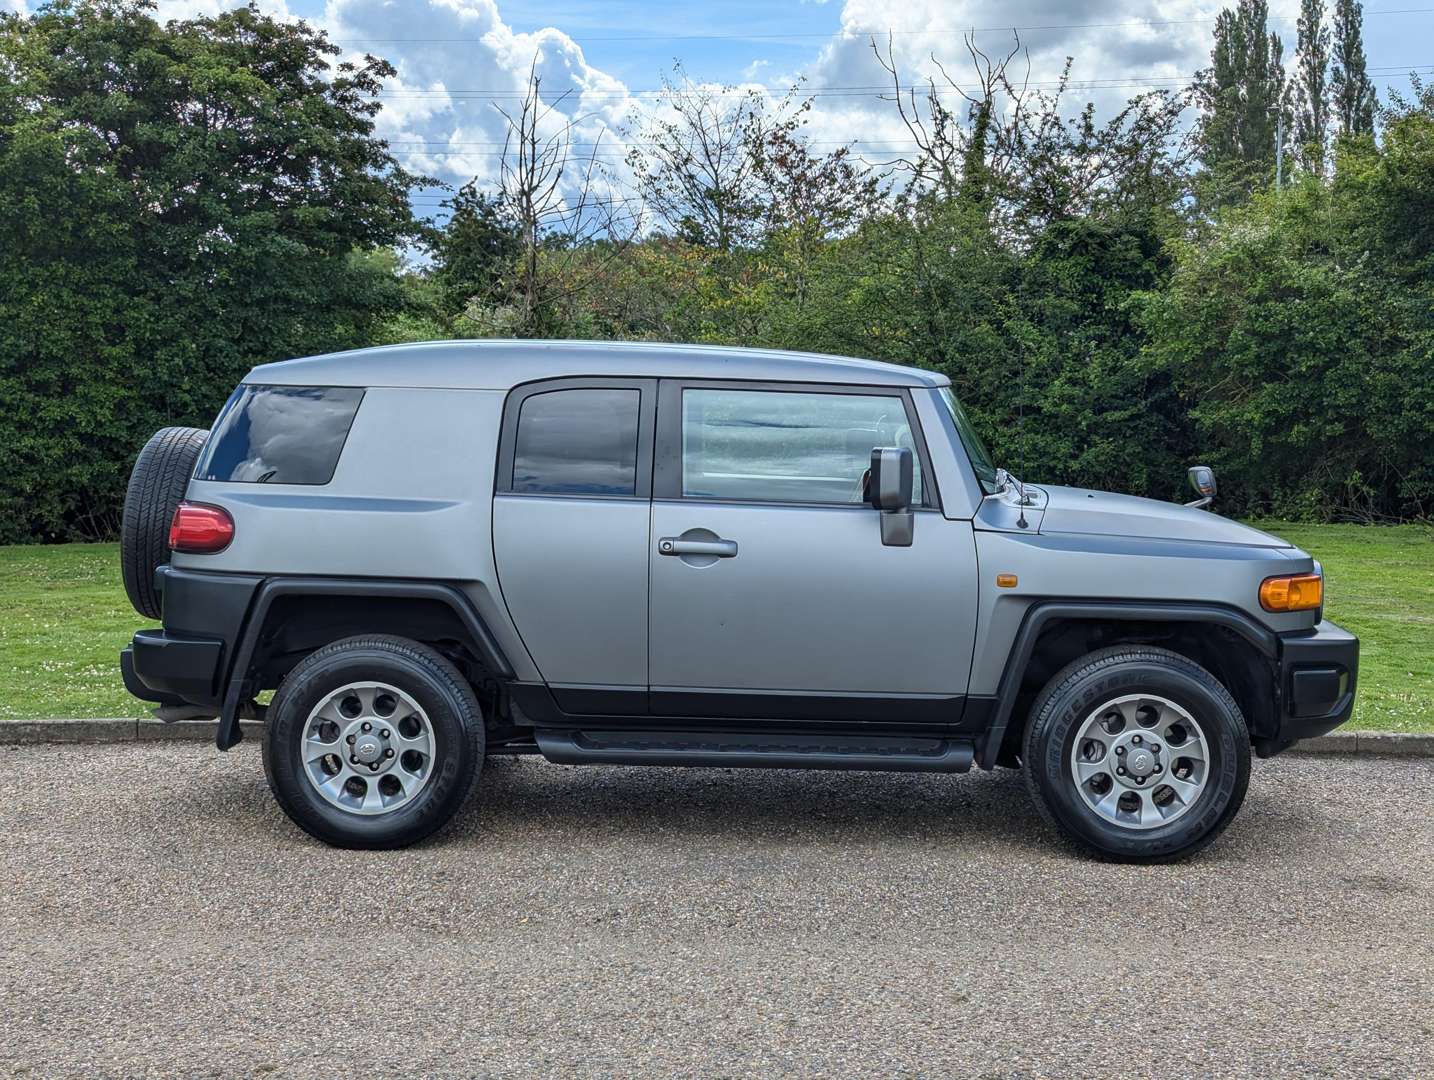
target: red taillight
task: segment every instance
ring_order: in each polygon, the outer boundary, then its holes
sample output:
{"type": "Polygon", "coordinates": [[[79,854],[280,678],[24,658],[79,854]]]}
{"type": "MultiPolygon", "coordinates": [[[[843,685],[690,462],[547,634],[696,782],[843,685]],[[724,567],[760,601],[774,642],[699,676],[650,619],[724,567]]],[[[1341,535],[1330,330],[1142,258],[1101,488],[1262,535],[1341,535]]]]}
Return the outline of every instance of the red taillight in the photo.
{"type": "Polygon", "coordinates": [[[177,508],[171,526],[169,537],[169,547],[175,552],[199,554],[219,552],[229,545],[234,536],[234,523],[228,512],[218,506],[181,502],[177,508]]]}

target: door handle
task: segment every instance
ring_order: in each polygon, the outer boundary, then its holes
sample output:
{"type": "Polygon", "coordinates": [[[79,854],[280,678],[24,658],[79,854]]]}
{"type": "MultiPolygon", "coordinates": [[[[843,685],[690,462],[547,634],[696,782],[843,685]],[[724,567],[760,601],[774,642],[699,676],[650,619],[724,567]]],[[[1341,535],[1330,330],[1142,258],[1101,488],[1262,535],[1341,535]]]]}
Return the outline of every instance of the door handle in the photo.
{"type": "Polygon", "coordinates": [[[701,555],[725,558],[735,557],[738,553],[737,541],[724,539],[703,540],[695,539],[685,539],[678,537],[664,537],[658,540],[658,554],[669,556],[701,555]]]}

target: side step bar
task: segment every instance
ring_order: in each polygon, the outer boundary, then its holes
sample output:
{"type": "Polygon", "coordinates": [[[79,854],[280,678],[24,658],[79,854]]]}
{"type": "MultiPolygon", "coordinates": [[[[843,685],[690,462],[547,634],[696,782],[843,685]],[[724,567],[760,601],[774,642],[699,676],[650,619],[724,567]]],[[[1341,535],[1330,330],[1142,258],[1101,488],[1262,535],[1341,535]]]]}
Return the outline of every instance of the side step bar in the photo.
{"type": "Polygon", "coordinates": [[[940,738],[910,738],[870,735],[694,731],[616,730],[566,730],[536,728],[534,738],[545,759],[559,764],[598,764],[838,769],[922,772],[967,772],[974,761],[974,745],[968,741],[940,738]]]}

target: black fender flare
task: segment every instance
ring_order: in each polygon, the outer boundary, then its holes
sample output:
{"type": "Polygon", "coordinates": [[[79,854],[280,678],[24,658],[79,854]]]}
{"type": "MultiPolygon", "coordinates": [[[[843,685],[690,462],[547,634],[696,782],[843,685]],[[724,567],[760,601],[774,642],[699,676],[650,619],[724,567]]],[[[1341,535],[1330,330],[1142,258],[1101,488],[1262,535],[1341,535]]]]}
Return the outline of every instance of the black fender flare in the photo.
{"type": "Polygon", "coordinates": [[[980,767],[988,770],[994,768],[1031,655],[1044,627],[1058,619],[1093,621],[1101,620],[1181,623],[1199,622],[1219,625],[1239,635],[1271,660],[1279,656],[1279,638],[1277,634],[1240,609],[1219,604],[1175,601],[1143,601],[1037,600],[1028,607],[1019,626],[999,682],[993,715],[976,759],[980,767]]]}
{"type": "Polygon", "coordinates": [[[419,580],[316,577],[271,578],[263,581],[255,591],[236,646],[220,713],[216,741],[219,751],[228,750],[243,740],[238,715],[246,696],[250,665],[270,608],[276,599],[287,596],[337,596],[436,600],[451,608],[471,636],[484,664],[500,679],[511,680],[514,675],[512,665],[469,597],[453,584],[419,580]]]}

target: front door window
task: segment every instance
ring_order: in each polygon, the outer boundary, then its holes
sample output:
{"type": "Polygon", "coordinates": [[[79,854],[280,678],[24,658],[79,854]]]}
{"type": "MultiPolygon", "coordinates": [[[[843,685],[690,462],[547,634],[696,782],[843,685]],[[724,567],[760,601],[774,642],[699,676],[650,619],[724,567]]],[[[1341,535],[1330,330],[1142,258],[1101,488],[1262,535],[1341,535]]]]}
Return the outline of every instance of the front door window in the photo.
{"type": "MultiPolygon", "coordinates": [[[[769,390],[686,388],[682,394],[682,456],[681,491],[682,497],[741,501],[852,505],[864,503],[863,480],[874,447],[902,446],[916,450],[901,396],[769,390]]],[[[918,458],[913,488],[920,506],[922,487],[918,458]]]]}

